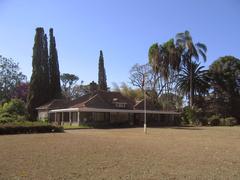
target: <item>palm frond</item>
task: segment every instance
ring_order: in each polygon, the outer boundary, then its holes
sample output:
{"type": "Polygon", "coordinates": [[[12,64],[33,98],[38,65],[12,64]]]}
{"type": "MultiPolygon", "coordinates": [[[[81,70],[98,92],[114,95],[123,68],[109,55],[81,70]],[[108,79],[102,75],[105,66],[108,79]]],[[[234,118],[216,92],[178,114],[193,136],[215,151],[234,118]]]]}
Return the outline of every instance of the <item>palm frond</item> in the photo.
{"type": "Polygon", "coordinates": [[[194,62],[192,62],[192,65],[189,63],[188,62],[184,68],[183,68],[179,74],[177,84],[176,82],[176,87],[182,92],[186,93],[187,95],[190,91],[190,73],[192,69],[193,74],[193,85],[194,93],[202,94],[206,94],[208,92],[209,86],[207,74],[208,71],[204,69],[204,66],[200,66],[200,63],[194,62]],[[192,66],[192,68],[190,67],[192,66]]]}
{"type": "Polygon", "coordinates": [[[207,50],[207,46],[205,44],[201,43],[197,42],[199,43],[196,43],[196,46],[200,49],[202,49],[206,54],[207,50]]]}
{"type": "Polygon", "coordinates": [[[204,61],[205,63],[207,59],[206,53],[203,52],[202,49],[198,49],[199,54],[201,55],[204,61]]]}
{"type": "Polygon", "coordinates": [[[177,39],[184,39],[185,35],[185,33],[177,33],[176,38],[177,39]]]}

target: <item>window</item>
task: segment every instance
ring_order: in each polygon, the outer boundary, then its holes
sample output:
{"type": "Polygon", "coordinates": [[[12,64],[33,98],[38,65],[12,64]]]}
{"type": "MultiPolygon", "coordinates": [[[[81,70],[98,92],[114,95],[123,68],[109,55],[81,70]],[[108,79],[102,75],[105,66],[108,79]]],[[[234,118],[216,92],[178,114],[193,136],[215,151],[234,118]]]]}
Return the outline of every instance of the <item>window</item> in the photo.
{"type": "Polygon", "coordinates": [[[122,103],[118,102],[115,104],[117,108],[126,108],[126,104],[128,103],[122,103]]]}

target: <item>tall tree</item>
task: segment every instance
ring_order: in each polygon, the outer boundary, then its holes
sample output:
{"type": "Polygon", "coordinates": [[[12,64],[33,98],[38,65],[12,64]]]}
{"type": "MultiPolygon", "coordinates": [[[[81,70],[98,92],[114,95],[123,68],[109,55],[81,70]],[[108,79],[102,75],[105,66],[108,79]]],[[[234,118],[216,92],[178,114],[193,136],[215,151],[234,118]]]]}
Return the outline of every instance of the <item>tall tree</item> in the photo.
{"type": "Polygon", "coordinates": [[[240,113],[239,109],[240,103],[240,87],[238,83],[240,75],[240,59],[238,59],[232,56],[226,56],[220,58],[213,62],[209,69],[210,82],[212,86],[213,90],[214,99],[213,100],[216,111],[221,114],[225,113],[230,116],[235,116],[236,118],[240,118],[240,113]],[[224,112],[224,111],[228,111],[229,112],[224,112]]]}
{"type": "Polygon", "coordinates": [[[42,75],[44,86],[42,86],[42,87],[43,92],[47,92],[46,93],[45,97],[47,102],[48,101],[50,100],[50,84],[49,67],[48,50],[48,45],[47,36],[48,35],[44,34],[43,41],[43,56],[42,61],[43,73],[42,75]]]}
{"type": "Polygon", "coordinates": [[[20,99],[25,102],[26,102],[29,88],[29,83],[25,82],[22,82],[18,84],[17,83],[16,87],[11,96],[11,99],[20,99]]]}
{"type": "Polygon", "coordinates": [[[17,87],[21,82],[26,81],[26,76],[21,73],[19,69],[20,69],[17,63],[16,63],[11,59],[6,58],[0,55],[0,101],[6,101],[12,98],[12,95],[15,91],[17,87]]]}
{"type": "Polygon", "coordinates": [[[170,40],[164,43],[159,45],[158,43],[153,44],[149,49],[148,55],[149,59],[149,63],[152,67],[154,72],[159,74],[164,77],[165,80],[168,81],[169,76],[172,72],[173,71],[178,71],[180,70],[181,60],[181,55],[183,50],[182,46],[176,46],[173,39],[170,39],[170,40]]]}
{"type": "MultiPolygon", "coordinates": [[[[149,56],[149,63],[152,67],[153,72],[159,76],[154,76],[156,77],[160,76],[164,81],[165,86],[161,86],[165,89],[167,95],[169,95],[170,90],[172,90],[173,80],[176,76],[175,74],[180,70],[181,60],[181,55],[183,50],[182,46],[176,46],[174,43],[174,39],[170,39],[170,40],[162,44],[154,43],[149,49],[148,58],[149,56]]],[[[155,83],[157,79],[154,79],[155,83]]]]}
{"type": "Polygon", "coordinates": [[[73,95],[73,86],[79,79],[79,77],[73,74],[65,73],[64,73],[60,76],[62,83],[62,87],[64,96],[70,99],[74,98],[73,95]]]}
{"type": "MultiPolygon", "coordinates": [[[[204,66],[200,66],[200,63],[192,62],[191,66],[189,63],[188,65],[183,68],[179,74],[177,83],[176,85],[183,94],[186,94],[189,99],[190,99],[190,76],[192,73],[193,85],[193,89],[194,95],[198,95],[201,96],[207,94],[210,87],[209,83],[208,72],[207,70],[204,70],[204,66]]],[[[190,104],[190,101],[189,102],[190,104]]]]}
{"type": "Polygon", "coordinates": [[[53,34],[53,30],[51,27],[49,31],[50,40],[50,44],[49,65],[50,83],[50,96],[52,99],[57,98],[61,98],[61,92],[60,75],[59,69],[58,56],[56,47],[56,43],[55,38],[53,34]]]}
{"type": "Polygon", "coordinates": [[[40,27],[36,28],[36,32],[34,40],[33,54],[32,59],[32,74],[30,82],[29,91],[27,101],[27,108],[30,115],[30,119],[35,121],[37,117],[37,113],[36,108],[45,103],[49,101],[49,74],[47,48],[47,43],[46,36],[44,33],[44,29],[40,27]]]}
{"type": "Polygon", "coordinates": [[[99,63],[98,80],[98,86],[99,90],[102,90],[107,91],[107,85],[106,74],[104,66],[104,59],[103,54],[101,49],[100,52],[99,63]]]}
{"type": "MultiPolygon", "coordinates": [[[[182,33],[178,33],[176,36],[176,45],[179,47],[183,47],[184,49],[183,53],[182,51],[182,56],[183,64],[185,65],[189,64],[191,69],[194,68],[192,67],[193,63],[192,62],[193,60],[198,61],[199,61],[199,56],[202,56],[203,60],[206,61],[206,56],[207,48],[205,44],[201,43],[194,43],[192,39],[192,37],[189,31],[186,31],[182,33]]],[[[190,73],[190,107],[192,108],[194,104],[193,100],[194,96],[193,79],[193,71],[191,70],[190,73]]]]}

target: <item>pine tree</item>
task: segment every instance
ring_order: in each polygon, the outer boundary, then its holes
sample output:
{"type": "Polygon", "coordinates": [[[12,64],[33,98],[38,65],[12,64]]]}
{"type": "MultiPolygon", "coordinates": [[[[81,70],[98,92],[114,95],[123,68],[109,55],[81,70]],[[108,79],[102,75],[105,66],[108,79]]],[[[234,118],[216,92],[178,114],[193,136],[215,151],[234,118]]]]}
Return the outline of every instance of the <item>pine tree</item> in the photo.
{"type": "Polygon", "coordinates": [[[49,62],[50,68],[49,66],[50,76],[50,96],[52,99],[57,98],[61,98],[62,95],[61,94],[60,76],[59,68],[58,57],[56,46],[55,38],[53,34],[53,30],[51,27],[49,31],[50,41],[50,49],[49,62]]]}
{"type": "Polygon", "coordinates": [[[98,89],[101,90],[107,91],[107,86],[106,75],[104,65],[104,59],[103,54],[101,49],[100,54],[99,61],[99,65],[98,80],[98,89]]]}
{"type": "Polygon", "coordinates": [[[44,29],[40,27],[41,28],[36,28],[36,32],[34,42],[32,61],[32,73],[27,101],[27,108],[30,115],[30,119],[35,121],[37,117],[37,113],[36,108],[45,103],[49,101],[49,79],[48,62],[47,41],[46,36],[44,33],[44,29]]]}

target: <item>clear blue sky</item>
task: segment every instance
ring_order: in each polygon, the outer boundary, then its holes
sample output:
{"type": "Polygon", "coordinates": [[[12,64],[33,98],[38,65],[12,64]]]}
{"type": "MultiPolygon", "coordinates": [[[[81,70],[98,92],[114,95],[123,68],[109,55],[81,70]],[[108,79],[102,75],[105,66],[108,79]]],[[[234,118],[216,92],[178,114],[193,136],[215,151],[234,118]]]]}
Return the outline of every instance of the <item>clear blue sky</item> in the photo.
{"type": "Polygon", "coordinates": [[[208,47],[208,61],[205,65],[207,66],[219,57],[226,55],[232,55],[240,58],[240,0],[234,0],[138,0],[70,0],[66,1],[56,0],[0,0],[0,20],[1,24],[0,33],[0,54],[6,57],[10,57],[19,62],[22,71],[30,79],[32,67],[31,66],[31,59],[34,36],[36,27],[43,27],[47,33],[50,27],[54,28],[59,58],[60,68],[61,73],[73,73],[86,83],[97,80],[99,50],[103,50],[108,85],[111,86],[112,82],[119,83],[123,81],[128,82],[129,72],[130,68],[136,63],[144,64],[148,61],[147,56],[149,47],[152,43],[157,42],[162,43],[173,37],[179,32],[189,30],[193,37],[194,41],[205,43],[208,47]]]}

